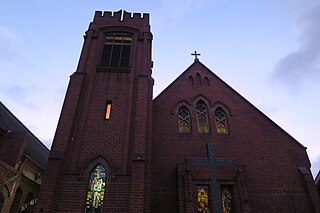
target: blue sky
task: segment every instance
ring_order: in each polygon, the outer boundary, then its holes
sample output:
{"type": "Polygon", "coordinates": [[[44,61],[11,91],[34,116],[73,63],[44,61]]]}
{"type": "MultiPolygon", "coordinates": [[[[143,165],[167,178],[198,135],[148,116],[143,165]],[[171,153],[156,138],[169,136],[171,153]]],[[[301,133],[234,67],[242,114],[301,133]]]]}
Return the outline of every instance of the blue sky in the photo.
{"type": "Polygon", "coordinates": [[[216,74],[306,147],[312,164],[312,169],[314,176],[320,168],[320,102],[319,98],[320,90],[320,48],[320,2],[316,0],[236,0],[232,1],[218,0],[132,0],[128,1],[114,0],[101,1],[96,0],[86,1],[31,0],[25,1],[12,0],[2,2],[0,9],[0,100],[41,140],[50,147],[57,123],[69,78],[76,68],[83,41],[83,36],[96,10],[113,11],[124,9],[130,12],[143,12],[151,14],[151,29],[154,35],[153,46],[153,76],[155,80],[154,95],[158,94],[188,67],[194,60],[190,54],[196,50],[201,53],[200,60],[216,74]]]}

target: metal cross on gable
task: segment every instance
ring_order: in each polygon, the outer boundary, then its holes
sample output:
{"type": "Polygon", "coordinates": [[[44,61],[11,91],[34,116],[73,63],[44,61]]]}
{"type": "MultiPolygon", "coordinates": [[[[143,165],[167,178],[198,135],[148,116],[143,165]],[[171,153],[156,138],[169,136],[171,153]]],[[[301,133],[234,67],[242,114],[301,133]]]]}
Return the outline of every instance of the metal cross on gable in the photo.
{"type": "Polygon", "coordinates": [[[190,55],[195,56],[195,57],[194,61],[197,62],[195,61],[199,61],[198,56],[202,55],[196,52],[198,51],[196,51],[190,55]]]}
{"type": "Polygon", "coordinates": [[[196,159],[192,160],[192,164],[194,165],[203,166],[208,166],[210,167],[211,179],[211,190],[213,198],[213,202],[214,212],[222,212],[221,200],[221,196],[218,183],[217,181],[216,166],[219,165],[231,165],[235,164],[233,160],[221,159],[215,159],[214,152],[214,147],[212,143],[208,143],[207,146],[207,151],[208,159],[196,159]]]}

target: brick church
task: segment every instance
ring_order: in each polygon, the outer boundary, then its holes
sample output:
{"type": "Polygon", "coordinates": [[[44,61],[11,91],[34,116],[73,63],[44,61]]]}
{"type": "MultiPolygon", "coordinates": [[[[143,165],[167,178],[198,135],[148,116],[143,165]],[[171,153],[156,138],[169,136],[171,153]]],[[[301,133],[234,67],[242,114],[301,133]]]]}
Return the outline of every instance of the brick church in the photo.
{"type": "Polygon", "coordinates": [[[150,29],[149,14],[128,13],[122,10],[117,12],[96,12],[94,18],[84,36],[84,42],[77,69],[71,76],[49,158],[45,177],[36,208],[36,212],[84,212],[179,213],[199,213],[300,212],[308,213],[320,211],[319,197],[310,170],[310,162],[306,152],[306,148],[255,107],[198,60],[196,52],[194,62],[158,96],[153,99],[153,87],[151,50],[153,37],[150,29]]]}

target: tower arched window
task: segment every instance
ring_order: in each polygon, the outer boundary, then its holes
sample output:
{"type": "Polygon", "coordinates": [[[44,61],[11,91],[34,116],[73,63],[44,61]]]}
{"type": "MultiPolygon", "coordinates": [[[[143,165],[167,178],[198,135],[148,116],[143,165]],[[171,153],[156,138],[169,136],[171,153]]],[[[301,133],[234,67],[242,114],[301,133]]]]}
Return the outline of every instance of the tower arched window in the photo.
{"type": "Polygon", "coordinates": [[[179,132],[183,133],[187,133],[191,131],[191,130],[190,113],[188,109],[184,106],[179,109],[178,120],[179,132]]]}
{"type": "Polygon", "coordinates": [[[102,165],[97,165],[93,170],[90,176],[90,179],[87,193],[86,204],[86,208],[85,212],[87,213],[92,212],[102,212],[102,209],[105,191],[106,185],[106,174],[105,170],[102,165]]]}
{"type": "Polygon", "coordinates": [[[105,36],[105,40],[100,63],[101,66],[110,67],[129,67],[130,63],[132,37],[130,34],[122,33],[110,33],[105,36]]]}
{"type": "Polygon", "coordinates": [[[208,133],[209,131],[208,117],[208,113],[206,104],[202,101],[200,101],[197,103],[196,110],[196,114],[197,118],[198,128],[199,133],[208,133]]]}
{"type": "Polygon", "coordinates": [[[228,132],[227,118],[226,115],[225,111],[220,107],[215,110],[215,121],[216,129],[217,133],[222,134],[227,134],[228,132]]]}

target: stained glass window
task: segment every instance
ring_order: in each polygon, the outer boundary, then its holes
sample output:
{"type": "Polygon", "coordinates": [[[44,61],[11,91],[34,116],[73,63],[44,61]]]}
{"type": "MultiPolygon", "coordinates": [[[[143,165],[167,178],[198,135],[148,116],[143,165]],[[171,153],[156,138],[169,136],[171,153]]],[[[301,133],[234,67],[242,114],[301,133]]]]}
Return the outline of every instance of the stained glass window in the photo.
{"type": "Polygon", "coordinates": [[[201,133],[208,133],[209,128],[208,121],[208,115],[207,108],[204,102],[203,101],[199,101],[197,104],[197,110],[196,110],[198,126],[198,131],[201,133]]]}
{"type": "Polygon", "coordinates": [[[197,185],[197,212],[200,213],[209,213],[210,211],[209,203],[208,190],[208,186],[204,185],[197,185]]]}
{"type": "Polygon", "coordinates": [[[102,207],[106,185],[106,175],[105,170],[101,165],[97,165],[91,174],[90,179],[87,195],[86,206],[86,213],[98,213],[102,212],[102,207]]]}
{"type": "Polygon", "coordinates": [[[222,207],[223,213],[232,213],[232,194],[231,187],[223,186],[221,188],[222,207]]]}
{"type": "Polygon", "coordinates": [[[113,67],[128,67],[129,65],[130,58],[131,52],[131,45],[132,39],[131,35],[122,33],[114,33],[112,34],[108,34],[105,38],[105,42],[102,54],[101,60],[101,64],[102,66],[113,67]]]}
{"type": "Polygon", "coordinates": [[[221,108],[220,107],[216,109],[215,114],[215,119],[216,129],[217,133],[223,134],[227,134],[228,133],[227,120],[225,111],[221,108]]]}
{"type": "Polygon", "coordinates": [[[189,110],[185,107],[181,107],[179,111],[178,119],[179,131],[180,132],[184,133],[189,132],[190,132],[191,128],[189,127],[191,127],[190,122],[190,115],[189,110]]]}

